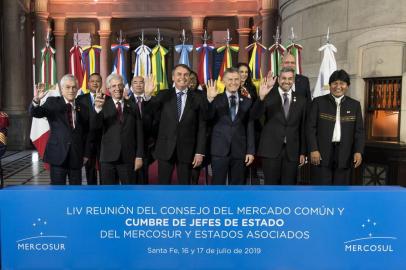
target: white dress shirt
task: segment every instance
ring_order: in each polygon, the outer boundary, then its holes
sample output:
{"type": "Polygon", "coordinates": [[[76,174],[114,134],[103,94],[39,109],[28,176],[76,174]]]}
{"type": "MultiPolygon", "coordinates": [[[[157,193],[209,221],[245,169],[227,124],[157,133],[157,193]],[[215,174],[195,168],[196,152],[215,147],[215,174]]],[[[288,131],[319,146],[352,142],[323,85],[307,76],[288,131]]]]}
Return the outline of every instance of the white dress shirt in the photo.
{"type": "Polygon", "coordinates": [[[279,86],[278,89],[282,102],[282,106],[283,106],[284,100],[284,93],[287,93],[287,95],[289,103],[290,105],[292,98],[292,89],[291,89],[287,92],[283,91],[279,86]]]}
{"type": "Polygon", "coordinates": [[[235,102],[236,100],[236,114],[237,116],[239,105],[239,97],[238,92],[232,93],[231,93],[227,91],[225,91],[227,98],[229,106],[229,109],[231,105],[230,102],[230,96],[234,95],[236,97],[235,102]]]}
{"type": "Polygon", "coordinates": [[[183,114],[187,98],[187,95],[188,89],[182,90],[184,91],[179,90],[176,88],[175,87],[176,95],[176,99],[177,97],[179,92],[183,92],[184,93],[181,98],[182,100],[181,110],[181,114],[179,118],[180,119],[181,119],[183,114]]]}
{"type": "Polygon", "coordinates": [[[336,120],[335,124],[332,138],[332,142],[340,142],[341,138],[341,132],[340,115],[340,107],[341,101],[344,96],[344,95],[338,98],[333,96],[336,102],[337,107],[336,112],[336,120]]]}

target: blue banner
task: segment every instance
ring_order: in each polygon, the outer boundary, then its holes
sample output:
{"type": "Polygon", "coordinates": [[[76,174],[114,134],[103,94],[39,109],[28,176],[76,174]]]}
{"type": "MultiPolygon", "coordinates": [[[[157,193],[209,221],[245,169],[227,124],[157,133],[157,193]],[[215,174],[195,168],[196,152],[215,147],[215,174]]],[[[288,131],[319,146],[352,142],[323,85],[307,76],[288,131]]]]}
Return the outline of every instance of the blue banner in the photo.
{"type": "Polygon", "coordinates": [[[2,269],[237,269],[274,269],[311,270],[376,269],[401,270],[406,269],[406,210],[406,189],[397,187],[279,187],[257,186],[231,187],[197,186],[111,186],[89,187],[82,186],[50,187],[19,187],[0,190],[1,220],[1,247],[2,269]]]}

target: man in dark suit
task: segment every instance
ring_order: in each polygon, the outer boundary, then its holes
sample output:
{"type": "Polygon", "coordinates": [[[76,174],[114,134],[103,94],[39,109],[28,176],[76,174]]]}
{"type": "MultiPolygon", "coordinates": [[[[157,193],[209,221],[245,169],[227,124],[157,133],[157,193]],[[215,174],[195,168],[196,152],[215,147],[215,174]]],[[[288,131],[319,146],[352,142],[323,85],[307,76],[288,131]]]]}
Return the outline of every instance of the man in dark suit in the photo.
{"type": "Polygon", "coordinates": [[[143,126],[144,146],[144,153],[143,164],[142,168],[135,173],[135,179],[137,184],[148,184],[148,173],[149,165],[155,160],[152,156],[152,151],[154,147],[156,137],[157,129],[156,120],[155,122],[153,108],[150,101],[146,99],[144,92],[145,88],[145,82],[143,76],[133,76],[131,83],[131,88],[129,92],[129,99],[136,104],[136,106],[139,111],[143,126]]]}
{"type": "Polygon", "coordinates": [[[65,185],[68,176],[70,185],[80,185],[82,181],[81,174],[81,168],[84,162],[83,151],[86,135],[83,127],[84,119],[80,105],[74,101],[78,90],[76,78],[71,73],[63,76],[60,82],[61,90],[61,96],[55,97],[48,97],[44,104],[40,105],[41,100],[46,94],[45,87],[42,83],[37,89],[37,92],[30,107],[31,116],[38,118],[47,117],[50,127],[50,135],[46,147],[44,155],[44,161],[50,164],[50,172],[51,184],[56,185],[65,185]]]}
{"type": "MultiPolygon", "coordinates": [[[[174,83],[174,87],[167,90],[163,90],[159,91],[158,95],[151,99],[158,114],[159,126],[154,155],[158,162],[158,176],[160,184],[170,184],[173,170],[176,164],[178,180],[178,184],[190,184],[191,174],[192,167],[197,167],[201,165],[205,151],[206,136],[205,109],[205,101],[201,92],[188,90],[190,70],[187,65],[176,65],[172,73],[172,79],[174,83]]],[[[152,92],[151,88],[146,87],[145,93],[147,97],[151,96],[152,92]]]]}
{"type": "MultiPolygon", "coordinates": [[[[85,156],[89,158],[85,163],[85,168],[87,183],[89,185],[98,185],[97,170],[97,164],[99,163],[101,136],[102,130],[95,130],[87,133],[86,141],[85,156]]],[[[92,73],[89,77],[88,87],[90,91],[89,93],[81,95],[77,97],[77,101],[81,108],[84,115],[84,128],[88,130],[90,125],[89,120],[94,113],[95,115],[94,104],[96,94],[100,92],[102,85],[102,79],[99,73],[92,73]]]]}
{"type": "Polygon", "coordinates": [[[240,77],[238,69],[230,68],[225,70],[223,77],[223,82],[225,86],[225,92],[219,95],[216,86],[216,81],[209,81],[207,88],[208,112],[208,120],[212,122],[213,126],[211,138],[211,162],[213,173],[212,184],[217,185],[225,185],[228,175],[229,185],[241,185],[245,184],[245,174],[246,166],[248,166],[254,161],[255,147],[254,124],[249,115],[252,102],[250,98],[246,97],[238,92],[240,85],[240,77]]]}
{"type": "Polygon", "coordinates": [[[135,184],[134,177],[134,170],[138,170],[142,167],[143,149],[143,137],[142,124],[138,109],[135,104],[128,99],[124,99],[123,94],[124,89],[123,78],[117,74],[110,74],[106,81],[106,87],[110,92],[111,97],[105,96],[100,93],[96,95],[95,106],[96,115],[94,120],[91,120],[91,128],[102,128],[102,135],[100,159],[101,165],[101,183],[105,185],[108,184],[135,184]]]}
{"type": "Polygon", "coordinates": [[[345,95],[350,85],[350,79],[348,74],[343,70],[337,70],[329,78],[330,94],[318,97],[313,100],[307,123],[307,139],[310,150],[311,164],[311,184],[320,185],[349,185],[351,178],[351,167],[357,168],[362,162],[362,155],[364,147],[364,130],[362,116],[361,107],[359,102],[345,95]]]}
{"type": "Polygon", "coordinates": [[[302,166],[305,161],[306,144],[305,143],[305,120],[307,103],[305,98],[292,91],[292,87],[294,80],[294,70],[290,68],[282,68],[278,79],[279,85],[278,89],[272,88],[273,82],[269,82],[265,78],[261,84],[259,94],[259,100],[256,101],[252,109],[252,116],[255,120],[265,114],[265,121],[261,136],[257,154],[262,158],[262,164],[265,180],[265,184],[272,185],[282,184],[283,185],[292,185],[296,184],[297,172],[298,166],[302,166]]]}

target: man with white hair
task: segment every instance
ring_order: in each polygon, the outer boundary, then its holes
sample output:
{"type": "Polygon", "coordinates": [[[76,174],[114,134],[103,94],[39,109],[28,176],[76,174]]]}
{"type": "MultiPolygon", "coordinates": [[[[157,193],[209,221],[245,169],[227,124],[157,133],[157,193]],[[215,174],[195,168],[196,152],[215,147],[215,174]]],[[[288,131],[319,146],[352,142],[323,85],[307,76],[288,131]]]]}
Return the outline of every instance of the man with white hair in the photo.
{"type": "Polygon", "coordinates": [[[144,151],[142,124],[139,111],[135,103],[125,98],[123,94],[124,90],[123,78],[117,74],[112,74],[107,77],[106,83],[106,87],[110,93],[110,97],[106,96],[101,93],[97,93],[95,101],[95,119],[90,119],[91,130],[102,128],[102,134],[100,158],[101,168],[100,176],[101,184],[105,185],[118,184],[135,184],[134,177],[134,171],[142,168],[144,151]]]}
{"type": "Polygon", "coordinates": [[[65,74],[60,81],[61,92],[61,96],[55,97],[48,97],[44,104],[40,105],[40,100],[46,96],[47,92],[44,84],[37,85],[37,92],[34,97],[30,109],[30,113],[32,117],[40,118],[46,117],[50,126],[50,136],[47,143],[44,155],[44,161],[50,164],[50,172],[51,184],[56,185],[65,185],[68,176],[70,185],[80,185],[82,181],[81,176],[81,168],[84,162],[83,151],[85,145],[86,132],[83,125],[84,119],[79,106],[75,99],[78,89],[78,84],[76,78],[70,74],[65,74]]]}

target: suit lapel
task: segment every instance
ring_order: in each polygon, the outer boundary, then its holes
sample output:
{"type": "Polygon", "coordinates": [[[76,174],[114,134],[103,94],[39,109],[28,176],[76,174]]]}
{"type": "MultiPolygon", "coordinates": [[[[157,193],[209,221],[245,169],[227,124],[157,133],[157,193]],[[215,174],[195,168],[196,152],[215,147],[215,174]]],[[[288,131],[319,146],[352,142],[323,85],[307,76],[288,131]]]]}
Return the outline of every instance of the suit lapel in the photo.
{"type": "Polygon", "coordinates": [[[125,100],[124,98],[123,103],[123,124],[122,122],[123,126],[127,120],[128,116],[131,112],[131,102],[128,101],[130,100],[125,100]]]}
{"type": "Polygon", "coordinates": [[[230,122],[232,122],[230,111],[230,109],[228,99],[226,93],[227,92],[223,92],[219,97],[220,108],[224,108],[224,110],[230,122]]]}
{"type": "Polygon", "coordinates": [[[177,107],[177,97],[175,88],[171,88],[171,90],[167,90],[165,91],[170,91],[172,92],[168,93],[169,95],[169,106],[172,111],[172,114],[175,115],[175,118],[178,123],[179,121],[178,122],[177,107]]]}
{"type": "Polygon", "coordinates": [[[292,117],[291,116],[295,111],[297,106],[296,105],[296,98],[297,100],[296,94],[292,91],[291,99],[290,104],[288,116],[287,120],[290,121],[288,120],[292,117]]]}
{"type": "Polygon", "coordinates": [[[249,99],[245,98],[241,95],[239,95],[238,102],[238,109],[235,119],[235,121],[239,118],[243,111],[245,111],[245,105],[247,104],[248,100],[249,99]]]}
{"type": "Polygon", "coordinates": [[[182,118],[180,120],[182,121],[183,120],[183,116],[187,114],[191,108],[191,104],[193,103],[193,94],[191,90],[189,89],[187,92],[187,94],[185,106],[182,114],[182,118]]]}
{"type": "Polygon", "coordinates": [[[74,111],[75,117],[75,130],[79,125],[80,120],[79,119],[81,114],[82,108],[80,103],[75,99],[74,104],[75,102],[75,107],[74,111]]]}
{"type": "MultiPolygon", "coordinates": [[[[111,114],[112,115],[117,119],[117,115],[116,104],[115,104],[113,99],[111,98],[109,98],[106,102],[105,106],[107,110],[107,115],[111,114]]],[[[106,118],[106,113],[105,116],[106,118]]]]}
{"type": "Polygon", "coordinates": [[[279,89],[277,87],[276,91],[273,91],[271,92],[273,96],[271,98],[272,101],[271,106],[275,106],[275,107],[279,113],[280,116],[283,121],[285,121],[287,120],[285,116],[284,111],[282,104],[283,101],[282,98],[279,93],[279,89]]]}
{"type": "Polygon", "coordinates": [[[68,120],[67,109],[67,105],[63,97],[61,95],[59,99],[58,98],[58,102],[60,105],[58,106],[61,106],[63,113],[62,117],[62,121],[69,129],[70,127],[68,120]]]}

